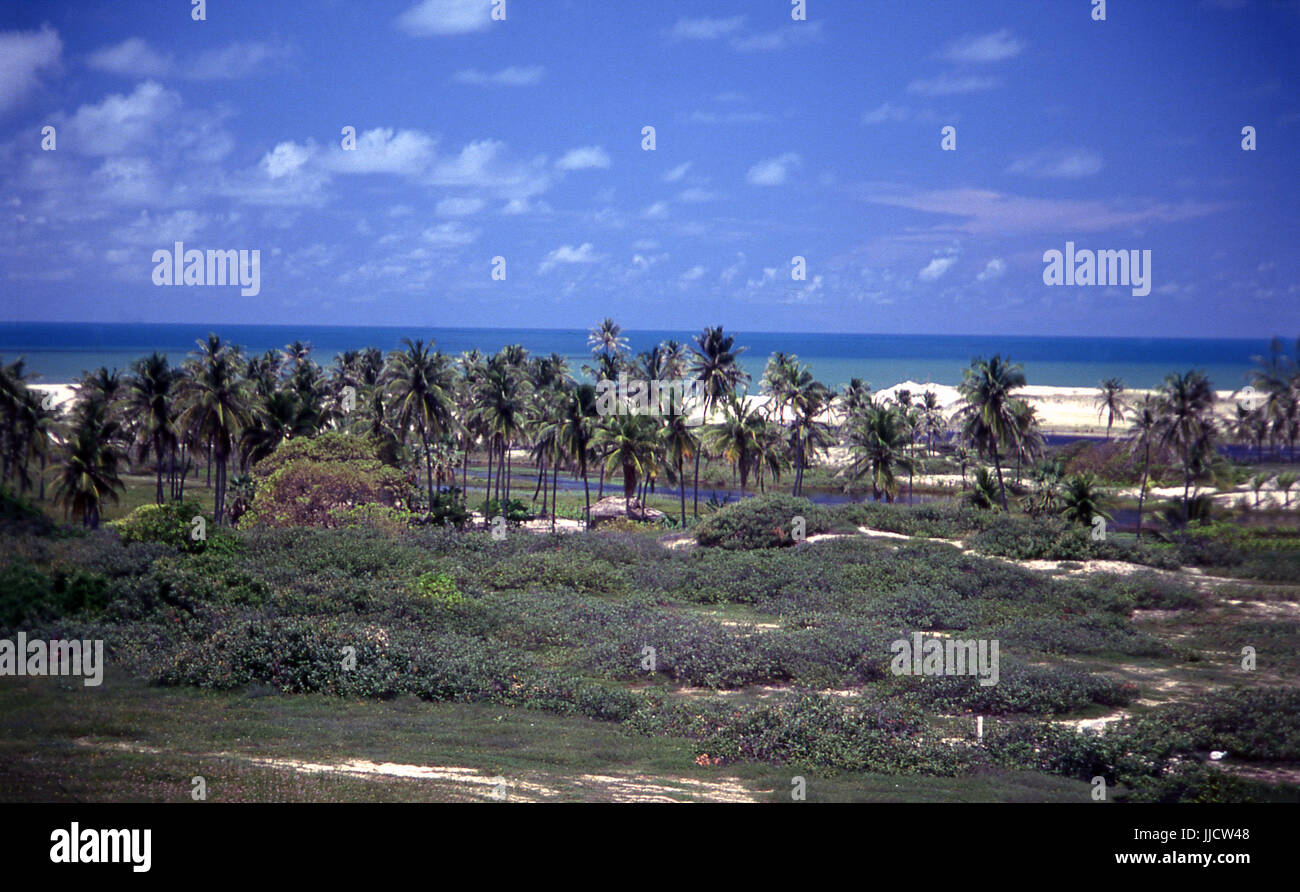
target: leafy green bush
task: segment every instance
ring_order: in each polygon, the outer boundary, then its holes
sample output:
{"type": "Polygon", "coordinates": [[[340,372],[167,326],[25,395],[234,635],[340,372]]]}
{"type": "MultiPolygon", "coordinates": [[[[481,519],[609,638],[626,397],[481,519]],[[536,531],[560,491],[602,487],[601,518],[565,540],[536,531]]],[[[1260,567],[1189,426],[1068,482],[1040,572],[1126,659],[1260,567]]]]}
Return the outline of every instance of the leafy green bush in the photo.
{"type": "Polygon", "coordinates": [[[832,523],[829,513],[806,499],[774,494],[744,499],[726,506],[701,522],[694,532],[700,545],[742,550],[791,546],[797,544],[793,537],[795,517],[803,517],[805,521],[805,534],[809,535],[829,529],[832,523]]]}
{"type": "Polygon", "coordinates": [[[457,589],[456,580],[450,574],[440,571],[431,571],[423,574],[417,578],[413,586],[414,593],[419,597],[427,600],[441,607],[461,607],[468,603],[466,597],[457,589]]]}
{"type": "Polygon", "coordinates": [[[116,530],[124,542],[154,542],[191,552],[202,552],[208,545],[209,536],[221,536],[211,517],[206,515],[198,501],[186,500],[178,502],[169,502],[162,505],[151,504],[143,505],[135,509],[125,518],[107,524],[110,528],[116,530]],[[202,520],[201,524],[196,524],[196,518],[202,520]]]}

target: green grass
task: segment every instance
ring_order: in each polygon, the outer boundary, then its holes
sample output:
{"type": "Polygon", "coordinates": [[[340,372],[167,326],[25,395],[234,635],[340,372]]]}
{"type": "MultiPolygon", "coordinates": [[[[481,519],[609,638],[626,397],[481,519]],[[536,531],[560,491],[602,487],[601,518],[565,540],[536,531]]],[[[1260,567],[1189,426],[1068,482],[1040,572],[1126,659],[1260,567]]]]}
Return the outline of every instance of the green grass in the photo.
{"type": "MultiPolygon", "coordinates": [[[[408,698],[385,702],[247,691],[218,693],[185,688],[155,688],[113,670],[99,689],[53,678],[14,678],[0,685],[0,801],[190,801],[193,776],[205,778],[209,801],[488,801],[491,783],[387,777],[365,778],[268,766],[252,759],[292,760],[316,764],[340,764],[354,760],[474,770],[482,779],[505,779],[508,799],[601,801],[656,797],[682,801],[738,798],[788,802],[792,777],[803,769],[754,764],[701,767],[694,764],[694,744],[681,738],[635,736],[610,723],[491,705],[428,703],[408,698]]],[[[961,778],[805,773],[809,801],[1087,801],[1088,787],[1083,783],[1037,773],[992,770],[961,778]]]]}

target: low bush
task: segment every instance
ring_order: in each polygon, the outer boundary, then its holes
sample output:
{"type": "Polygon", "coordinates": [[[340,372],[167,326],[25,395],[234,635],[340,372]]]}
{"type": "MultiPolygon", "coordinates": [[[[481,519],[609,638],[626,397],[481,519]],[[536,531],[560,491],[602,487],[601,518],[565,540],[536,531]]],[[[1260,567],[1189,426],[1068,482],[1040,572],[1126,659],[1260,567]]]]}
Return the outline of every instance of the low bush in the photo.
{"type": "Polygon", "coordinates": [[[773,494],[744,499],[724,507],[701,522],[695,530],[696,538],[700,545],[743,550],[794,546],[798,541],[794,538],[796,517],[804,518],[805,536],[829,530],[833,524],[830,513],[805,499],[773,494]]]}

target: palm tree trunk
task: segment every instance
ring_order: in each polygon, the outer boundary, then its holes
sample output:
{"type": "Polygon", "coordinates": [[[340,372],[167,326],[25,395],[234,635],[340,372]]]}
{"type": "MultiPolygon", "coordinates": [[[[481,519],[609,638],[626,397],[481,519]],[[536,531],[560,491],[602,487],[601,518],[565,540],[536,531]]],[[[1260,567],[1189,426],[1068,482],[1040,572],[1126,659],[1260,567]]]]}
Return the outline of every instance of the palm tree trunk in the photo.
{"type": "Polygon", "coordinates": [[[585,449],[580,461],[584,487],[584,493],[586,505],[586,512],[584,522],[588,528],[590,525],[590,504],[589,483],[587,469],[585,449]]]}
{"type": "Polygon", "coordinates": [[[702,446],[697,448],[695,456],[694,479],[694,495],[693,514],[697,520],[699,516],[698,507],[700,457],[702,452],[702,446]]]}
{"type": "Polygon", "coordinates": [[[1001,502],[1004,512],[1009,512],[1002,471],[996,446],[994,443],[990,448],[991,456],[994,462],[999,484],[1001,502]]]}
{"type": "MultiPolygon", "coordinates": [[[[543,454],[539,463],[539,468],[537,481],[534,493],[531,500],[535,503],[544,481],[546,470],[546,458],[543,454]]],[[[545,507],[545,497],[543,497],[543,510],[545,507]]]]}
{"type": "Polygon", "coordinates": [[[426,481],[428,492],[428,507],[431,512],[434,502],[434,483],[431,452],[429,448],[428,439],[426,434],[422,429],[421,434],[425,457],[426,471],[426,481]]]}
{"type": "Polygon", "coordinates": [[[685,499],[684,495],[685,487],[683,459],[680,454],[678,460],[679,485],[680,501],[681,523],[684,530],[686,525],[685,516],[685,499]]]}
{"type": "Polygon", "coordinates": [[[556,507],[558,484],[558,462],[553,464],[552,473],[551,514],[550,512],[551,522],[551,530],[553,534],[556,529],[556,507]]]}
{"type": "Polygon", "coordinates": [[[488,447],[487,452],[488,462],[487,475],[484,498],[486,503],[493,498],[493,468],[495,448],[495,439],[490,437],[487,444],[488,447]]]}
{"type": "Polygon", "coordinates": [[[1150,447],[1149,443],[1145,446],[1144,465],[1144,470],[1139,495],[1136,539],[1140,541],[1142,529],[1142,518],[1145,492],[1148,478],[1150,456],[1149,455],[1150,447]]]}

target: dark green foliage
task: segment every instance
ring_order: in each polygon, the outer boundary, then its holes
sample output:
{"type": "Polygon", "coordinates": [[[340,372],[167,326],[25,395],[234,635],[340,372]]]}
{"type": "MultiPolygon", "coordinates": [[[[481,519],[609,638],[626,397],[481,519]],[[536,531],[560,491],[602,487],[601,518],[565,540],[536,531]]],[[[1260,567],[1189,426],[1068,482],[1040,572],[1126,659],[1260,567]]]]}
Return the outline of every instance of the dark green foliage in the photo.
{"type": "Polygon", "coordinates": [[[803,517],[805,522],[805,535],[810,535],[830,529],[832,523],[830,513],[805,499],[782,495],[766,495],[740,500],[721,509],[701,522],[694,533],[700,545],[742,550],[793,546],[797,543],[793,537],[795,517],[803,517]]]}

